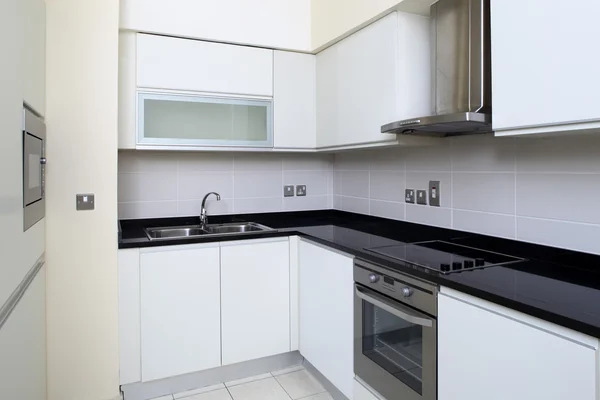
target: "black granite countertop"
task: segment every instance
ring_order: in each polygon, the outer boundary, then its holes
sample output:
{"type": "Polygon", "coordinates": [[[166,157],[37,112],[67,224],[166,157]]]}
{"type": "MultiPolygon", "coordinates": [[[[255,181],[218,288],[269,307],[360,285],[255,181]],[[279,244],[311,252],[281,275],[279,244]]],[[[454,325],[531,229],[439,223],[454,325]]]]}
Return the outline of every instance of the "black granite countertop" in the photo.
{"type": "Polygon", "coordinates": [[[446,229],[332,210],[323,211],[259,214],[228,216],[210,216],[210,223],[240,222],[251,221],[268,226],[276,230],[264,233],[163,241],[150,241],[143,230],[148,227],[191,225],[198,224],[198,217],[139,220],[122,220],[119,244],[120,249],[272,237],[298,235],[377,264],[422,278],[548,321],[600,338],[600,256],[446,229]],[[443,240],[527,259],[509,267],[496,267],[467,271],[457,274],[443,275],[399,262],[383,258],[366,250],[366,248],[399,243],[409,243],[430,240],[443,240]]]}

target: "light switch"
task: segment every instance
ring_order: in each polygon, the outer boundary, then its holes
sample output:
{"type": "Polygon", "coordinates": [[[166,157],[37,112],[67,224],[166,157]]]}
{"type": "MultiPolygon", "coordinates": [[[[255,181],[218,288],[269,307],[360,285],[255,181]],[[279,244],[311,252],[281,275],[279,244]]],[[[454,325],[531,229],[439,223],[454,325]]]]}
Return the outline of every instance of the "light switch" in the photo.
{"type": "Polygon", "coordinates": [[[432,206],[440,207],[440,181],[430,181],[429,184],[429,205],[432,206]]]}
{"type": "Polygon", "coordinates": [[[413,189],[406,189],[405,192],[405,202],[414,204],[415,202],[415,190],[413,189]]]}
{"type": "Polygon", "coordinates": [[[425,190],[417,190],[417,204],[422,205],[427,205],[427,191],[425,190]]]}
{"type": "Polygon", "coordinates": [[[77,194],[76,197],[76,210],[79,211],[94,210],[95,208],[95,195],[93,194],[77,194]]]}
{"type": "Polygon", "coordinates": [[[294,186],[292,185],[285,185],[284,188],[284,197],[293,197],[294,195],[294,186]]]}

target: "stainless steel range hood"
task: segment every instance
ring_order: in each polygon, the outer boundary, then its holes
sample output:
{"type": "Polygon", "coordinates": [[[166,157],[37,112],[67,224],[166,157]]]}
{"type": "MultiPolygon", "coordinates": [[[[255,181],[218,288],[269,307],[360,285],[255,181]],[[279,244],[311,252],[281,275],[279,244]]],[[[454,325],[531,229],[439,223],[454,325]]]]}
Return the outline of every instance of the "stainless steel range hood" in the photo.
{"type": "Polygon", "coordinates": [[[492,132],[491,99],[490,5],[490,0],[440,0],[431,6],[431,45],[432,115],[403,120],[384,125],[381,129],[381,133],[388,133],[436,136],[448,136],[492,132]]]}

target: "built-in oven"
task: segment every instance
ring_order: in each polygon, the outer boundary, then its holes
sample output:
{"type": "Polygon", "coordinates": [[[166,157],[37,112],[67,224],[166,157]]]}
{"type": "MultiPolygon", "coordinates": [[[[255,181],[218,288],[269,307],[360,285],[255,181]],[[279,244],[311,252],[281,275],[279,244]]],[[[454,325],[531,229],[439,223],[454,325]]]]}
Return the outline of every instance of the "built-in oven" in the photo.
{"type": "Polygon", "coordinates": [[[437,286],[380,266],[357,259],[354,265],[355,295],[354,312],[355,337],[354,354],[354,368],[356,376],[389,400],[435,400],[437,396],[437,286]]]}
{"type": "Polygon", "coordinates": [[[23,113],[23,183],[23,206],[24,210],[23,219],[23,229],[25,231],[45,217],[45,168],[46,160],[45,151],[46,129],[43,119],[27,108],[23,108],[23,113]]]}

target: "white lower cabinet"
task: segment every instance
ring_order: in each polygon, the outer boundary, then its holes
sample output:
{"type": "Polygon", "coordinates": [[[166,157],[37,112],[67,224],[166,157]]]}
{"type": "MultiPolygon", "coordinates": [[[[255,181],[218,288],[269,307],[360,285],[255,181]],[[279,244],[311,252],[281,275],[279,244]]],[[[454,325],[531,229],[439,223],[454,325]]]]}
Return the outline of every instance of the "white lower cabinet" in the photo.
{"type": "Polygon", "coordinates": [[[353,311],[354,299],[353,258],[305,241],[300,241],[298,253],[299,257],[299,277],[300,353],[321,373],[347,397],[352,399],[354,382],[353,346],[354,338],[353,311]]]}
{"type": "Polygon", "coordinates": [[[239,242],[226,242],[221,244],[221,284],[223,365],[231,364],[278,354],[290,351],[290,304],[289,241],[287,237],[282,239],[262,241],[254,240],[239,242]]]}
{"type": "Polygon", "coordinates": [[[141,339],[142,381],[149,381],[221,366],[220,298],[219,253],[219,243],[184,248],[168,247],[142,250],[140,257],[141,323],[141,339]]]}
{"type": "Polygon", "coordinates": [[[438,318],[438,400],[499,400],[564,399],[597,400],[596,385],[598,377],[598,365],[597,360],[598,340],[579,333],[489,302],[442,287],[439,297],[438,318]]]}

